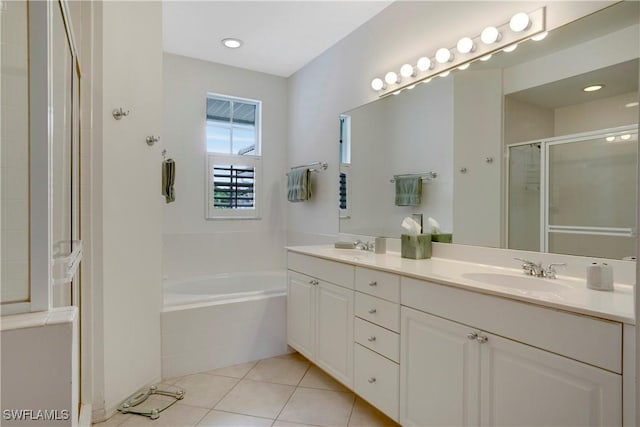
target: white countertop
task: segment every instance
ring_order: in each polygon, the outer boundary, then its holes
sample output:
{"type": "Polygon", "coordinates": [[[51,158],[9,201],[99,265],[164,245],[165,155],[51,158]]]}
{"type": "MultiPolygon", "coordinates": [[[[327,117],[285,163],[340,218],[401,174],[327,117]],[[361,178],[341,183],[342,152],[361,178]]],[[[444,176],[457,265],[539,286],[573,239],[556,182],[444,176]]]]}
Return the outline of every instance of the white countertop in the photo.
{"type": "Polygon", "coordinates": [[[285,249],[297,253],[398,274],[404,276],[468,290],[531,303],[538,305],[635,325],[633,285],[615,283],[613,292],[598,291],[587,288],[585,280],[559,274],[557,279],[538,278],[525,276],[521,269],[507,268],[490,265],[434,257],[430,259],[416,260],[403,258],[396,252],[381,254],[358,250],[337,249],[330,245],[316,245],[312,246],[292,246],[285,249]],[[494,283],[501,281],[508,282],[500,285],[494,283]],[[507,285],[512,280],[515,286],[507,285]]]}

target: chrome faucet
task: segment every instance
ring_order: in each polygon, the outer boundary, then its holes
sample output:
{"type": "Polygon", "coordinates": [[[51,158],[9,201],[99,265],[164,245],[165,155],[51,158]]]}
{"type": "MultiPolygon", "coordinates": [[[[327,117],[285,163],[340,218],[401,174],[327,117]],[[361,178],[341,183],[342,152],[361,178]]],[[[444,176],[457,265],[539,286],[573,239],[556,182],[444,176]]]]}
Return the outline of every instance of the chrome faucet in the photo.
{"type": "Polygon", "coordinates": [[[538,277],[542,277],[552,279],[556,279],[556,271],[555,267],[560,266],[566,266],[566,263],[552,263],[546,268],[543,267],[541,262],[536,263],[532,261],[524,259],[518,258],[514,258],[517,260],[522,262],[522,268],[525,274],[532,276],[538,277]]]}
{"type": "Polygon", "coordinates": [[[373,251],[375,246],[374,242],[365,242],[358,240],[354,242],[355,248],[356,249],[367,251],[373,251]]]}

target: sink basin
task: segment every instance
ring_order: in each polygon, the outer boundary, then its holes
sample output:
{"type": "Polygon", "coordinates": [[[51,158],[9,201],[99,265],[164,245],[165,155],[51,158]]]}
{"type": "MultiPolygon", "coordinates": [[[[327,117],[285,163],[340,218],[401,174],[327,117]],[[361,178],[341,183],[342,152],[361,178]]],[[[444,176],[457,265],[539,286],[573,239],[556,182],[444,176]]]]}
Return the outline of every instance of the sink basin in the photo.
{"type": "Polygon", "coordinates": [[[335,256],[340,258],[346,260],[356,261],[371,258],[375,255],[371,252],[358,249],[328,248],[327,247],[326,252],[330,255],[335,256]]]}
{"type": "Polygon", "coordinates": [[[494,273],[466,273],[461,275],[463,278],[490,285],[519,289],[524,291],[547,292],[556,292],[573,288],[569,285],[565,284],[555,279],[546,279],[521,275],[494,273]]]}

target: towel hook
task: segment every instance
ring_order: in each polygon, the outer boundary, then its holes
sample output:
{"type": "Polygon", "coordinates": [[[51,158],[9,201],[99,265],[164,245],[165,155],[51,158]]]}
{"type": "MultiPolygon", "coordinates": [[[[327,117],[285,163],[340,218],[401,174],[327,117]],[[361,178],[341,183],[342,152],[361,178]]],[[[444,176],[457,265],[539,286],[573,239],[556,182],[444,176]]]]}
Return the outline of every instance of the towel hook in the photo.
{"type": "Polygon", "coordinates": [[[130,110],[124,111],[122,107],[119,107],[119,109],[114,109],[112,113],[115,120],[120,120],[123,118],[121,117],[126,117],[130,114],[130,110]]]}
{"type": "Polygon", "coordinates": [[[151,135],[146,137],[146,141],[147,145],[152,146],[157,142],[159,141],[160,137],[157,137],[153,135],[151,135]]]}
{"type": "Polygon", "coordinates": [[[167,151],[168,150],[164,149],[162,151],[162,156],[165,161],[166,159],[166,157],[167,151]]]}

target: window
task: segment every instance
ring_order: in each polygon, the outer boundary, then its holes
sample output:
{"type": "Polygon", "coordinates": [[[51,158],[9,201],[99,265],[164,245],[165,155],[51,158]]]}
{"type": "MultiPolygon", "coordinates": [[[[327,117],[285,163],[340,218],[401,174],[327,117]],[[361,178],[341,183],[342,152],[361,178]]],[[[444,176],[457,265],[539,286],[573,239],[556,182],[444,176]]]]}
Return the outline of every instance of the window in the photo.
{"type": "Polygon", "coordinates": [[[351,161],[351,146],[350,142],[351,130],[351,117],[347,115],[340,115],[340,159],[339,182],[339,206],[340,218],[346,219],[350,218],[350,205],[348,201],[350,182],[349,170],[351,161]]]}
{"type": "Polygon", "coordinates": [[[231,218],[260,218],[260,184],[261,176],[260,163],[261,157],[260,134],[261,101],[243,99],[213,94],[209,94],[207,98],[206,111],[207,184],[206,207],[206,219],[231,218]]]}

